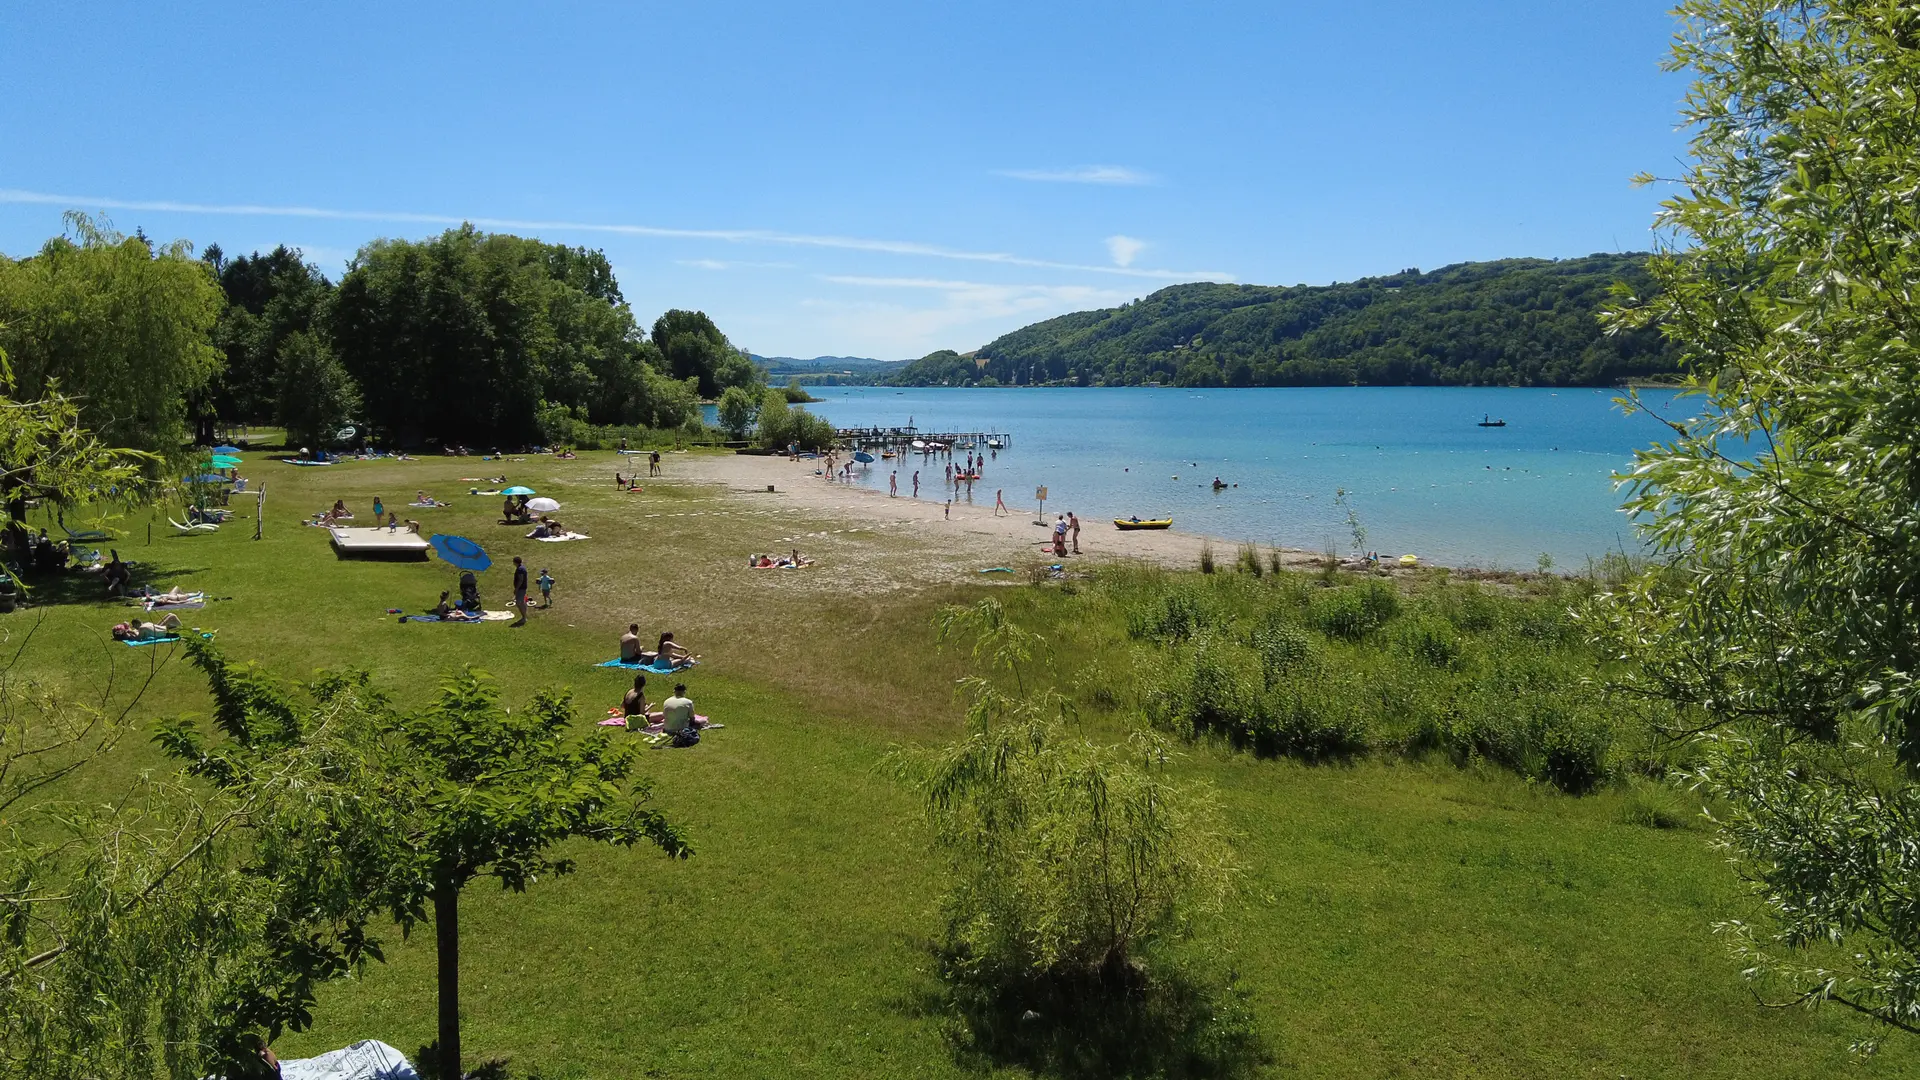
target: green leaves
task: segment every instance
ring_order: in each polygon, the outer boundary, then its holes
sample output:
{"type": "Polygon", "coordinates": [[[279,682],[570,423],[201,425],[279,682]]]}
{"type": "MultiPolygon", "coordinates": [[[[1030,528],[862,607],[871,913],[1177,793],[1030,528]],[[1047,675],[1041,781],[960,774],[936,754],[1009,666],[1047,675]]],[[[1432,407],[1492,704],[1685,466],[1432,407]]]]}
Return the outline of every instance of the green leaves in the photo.
{"type": "Polygon", "coordinates": [[[1911,7],[1847,0],[1812,6],[1780,0],[1686,0],[1672,65],[1696,75],[1685,109],[1697,161],[1659,218],[1679,242],[1650,265],[1659,293],[1609,316],[1617,329],[1660,325],[1695,369],[1684,416],[1667,417],[1674,439],[1641,453],[1623,484],[1669,565],[1614,592],[1610,609],[1588,614],[1590,628],[1623,661],[1627,688],[1685,705],[1705,734],[1696,782],[1725,802],[1721,839],[1755,887],[1769,919],[1723,927],[1753,978],[1788,1000],[1834,1000],[1895,1026],[1920,1031],[1913,988],[1920,973],[1920,924],[1912,915],[1910,852],[1920,840],[1920,693],[1920,369],[1908,344],[1920,328],[1913,290],[1920,277],[1920,225],[1912,195],[1920,186],[1920,125],[1914,121],[1920,18],[1911,7]]]}

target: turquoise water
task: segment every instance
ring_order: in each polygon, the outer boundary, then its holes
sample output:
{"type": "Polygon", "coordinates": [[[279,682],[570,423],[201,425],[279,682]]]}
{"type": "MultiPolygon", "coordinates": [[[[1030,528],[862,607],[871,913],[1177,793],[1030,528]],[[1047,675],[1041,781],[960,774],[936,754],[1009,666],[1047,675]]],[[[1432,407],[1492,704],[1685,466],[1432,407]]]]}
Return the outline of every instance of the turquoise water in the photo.
{"type": "MultiPolygon", "coordinates": [[[[1561,568],[1574,569],[1609,551],[1640,549],[1610,475],[1631,465],[1633,450],[1659,439],[1664,429],[1647,415],[1623,416],[1611,391],[1492,388],[1066,389],[894,389],[879,387],[814,387],[822,402],[807,407],[841,426],[914,424],[926,431],[1006,431],[1013,444],[988,463],[971,499],[988,507],[1002,488],[1010,505],[1032,511],[1036,486],[1049,487],[1048,514],[1071,510],[1101,526],[1114,517],[1173,517],[1178,530],[1313,550],[1353,548],[1352,531],[1334,496],[1342,488],[1366,532],[1365,547],[1393,557],[1408,552],[1445,565],[1532,569],[1544,552],[1561,568]],[[1475,426],[1487,414],[1509,422],[1503,429],[1475,426]],[[1238,486],[1214,492],[1214,476],[1238,486]]],[[[922,498],[944,498],[943,460],[924,464],[917,455],[898,466],[903,495],[916,468],[922,472],[922,498]]],[[[862,483],[884,491],[893,463],[877,462],[862,483]]]]}

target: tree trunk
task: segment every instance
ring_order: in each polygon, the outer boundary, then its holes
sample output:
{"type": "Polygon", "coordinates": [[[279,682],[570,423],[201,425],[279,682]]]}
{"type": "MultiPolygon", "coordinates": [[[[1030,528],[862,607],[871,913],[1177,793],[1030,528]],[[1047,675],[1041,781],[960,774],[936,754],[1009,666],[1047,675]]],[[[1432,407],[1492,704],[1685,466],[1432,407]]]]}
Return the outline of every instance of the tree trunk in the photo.
{"type": "Polygon", "coordinates": [[[438,1056],[439,1074],[442,1080],[458,1080],[462,1077],[461,1060],[458,977],[459,973],[458,885],[443,881],[435,888],[433,896],[437,954],[438,1026],[438,1056]]]}

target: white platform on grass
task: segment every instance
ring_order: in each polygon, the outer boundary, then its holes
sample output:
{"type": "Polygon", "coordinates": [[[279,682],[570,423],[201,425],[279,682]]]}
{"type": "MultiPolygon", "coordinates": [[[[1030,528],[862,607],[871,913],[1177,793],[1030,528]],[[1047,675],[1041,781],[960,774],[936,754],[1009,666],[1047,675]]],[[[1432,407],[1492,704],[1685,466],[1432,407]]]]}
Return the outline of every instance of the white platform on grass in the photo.
{"type": "Polygon", "coordinates": [[[366,527],[360,528],[336,526],[329,528],[334,548],[342,555],[374,555],[417,554],[423,557],[431,550],[427,538],[403,528],[391,530],[385,527],[366,527]]]}

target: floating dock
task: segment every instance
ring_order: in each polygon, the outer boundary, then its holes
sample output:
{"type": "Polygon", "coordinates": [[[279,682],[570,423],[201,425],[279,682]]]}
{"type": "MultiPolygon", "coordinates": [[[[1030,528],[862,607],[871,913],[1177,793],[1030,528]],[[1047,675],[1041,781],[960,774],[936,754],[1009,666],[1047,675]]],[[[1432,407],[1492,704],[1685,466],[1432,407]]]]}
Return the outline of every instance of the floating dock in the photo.
{"type": "Polygon", "coordinates": [[[426,559],[432,547],[423,536],[403,528],[369,527],[356,528],[335,526],[329,528],[333,547],[340,557],[365,557],[426,559]]]}

